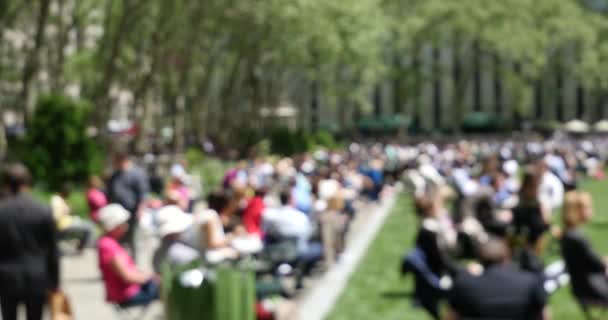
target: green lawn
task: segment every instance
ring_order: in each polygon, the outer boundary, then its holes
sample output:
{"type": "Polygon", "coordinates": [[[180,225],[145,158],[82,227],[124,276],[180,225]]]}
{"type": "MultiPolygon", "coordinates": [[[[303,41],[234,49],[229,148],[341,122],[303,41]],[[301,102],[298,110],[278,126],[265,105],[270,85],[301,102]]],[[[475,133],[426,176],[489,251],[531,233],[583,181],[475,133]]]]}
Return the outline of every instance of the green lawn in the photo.
{"type": "MultiPolygon", "coordinates": [[[[401,278],[399,271],[400,260],[404,253],[412,247],[417,227],[416,219],[413,213],[409,196],[404,194],[400,197],[374,242],[356,270],[349,283],[328,319],[335,320],[381,319],[386,320],[419,320],[430,319],[423,310],[412,307],[410,296],[413,289],[413,282],[411,277],[401,278]]],[[[608,253],[608,243],[607,239],[608,223],[608,181],[588,181],[583,184],[582,188],[593,193],[595,204],[595,217],[585,231],[593,243],[595,249],[604,254],[608,253]]],[[[570,289],[566,287],[561,289],[551,297],[551,311],[554,319],[583,319],[583,316],[570,294],[570,289]]]]}

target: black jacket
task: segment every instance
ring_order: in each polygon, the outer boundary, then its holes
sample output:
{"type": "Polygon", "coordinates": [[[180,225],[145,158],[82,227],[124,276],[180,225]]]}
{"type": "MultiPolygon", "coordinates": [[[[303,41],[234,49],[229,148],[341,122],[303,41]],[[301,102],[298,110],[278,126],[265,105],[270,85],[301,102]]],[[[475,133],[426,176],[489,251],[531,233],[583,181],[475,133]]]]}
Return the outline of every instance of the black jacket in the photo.
{"type": "Polygon", "coordinates": [[[28,195],[20,195],[12,196],[0,202],[0,296],[19,296],[45,293],[50,289],[58,288],[59,280],[59,259],[56,238],[55,223],[50,209],[34,200],[28,195]]]}
{"type": "Polygon", "coordinates": [[[601,257],[593,251],[589,243],[579,231],[575,230],[569,230],[563,236],[561,240],[561,250],[569,273],[571,278],[572,288],[576,296],[580,298],[603,300],[608,298],[608,281],[606,275],[606,265],[601,257]]]}
{"type": "Polygon", "coordinates": [[[534,274],[519,270],[513,264],[489,266],[481,276],[471,275],[465,272],[461,273],[454,278],[454,284],[448,296],[449,303],[461,318],[468,319],[495,319],[526,320],[539,319],[547,302],[547,295],[543,287],[542,279],[534,274]]]}

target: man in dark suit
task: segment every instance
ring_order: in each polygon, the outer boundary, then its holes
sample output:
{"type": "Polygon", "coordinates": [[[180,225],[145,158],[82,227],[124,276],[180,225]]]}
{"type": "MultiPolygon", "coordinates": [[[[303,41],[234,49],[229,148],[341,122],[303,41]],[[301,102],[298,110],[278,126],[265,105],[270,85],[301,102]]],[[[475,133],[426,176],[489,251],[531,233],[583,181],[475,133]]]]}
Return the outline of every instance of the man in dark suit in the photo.
{"type": "Polygon", "coordinates": [[[31,182],[31,177],[26,167],[20,164],[8,165],[2,175],[3,188],[6,196],[0,203],[0,303],[3,320],[17,320],[17,308],[19,304],[25,304],[28,320],[38,320],[42,318],[43,309],[48,293],[57,289],[59,285],[59,261],[54,220],[49,208],[32,199],[29,193],[31,182]]]}
{"type": "Polygon", "coordinates": [[[493,239],[486,244],[481,249],[482,262],[485,268],[484,272],[478,276],[465,273],[461,273],[455,277],[453,286],[449,294],[449,301],[451,308],[451,319],[465,319],[488,320],[498,319],[521,320],[535,320],[546,319],[547,315],[546,308],[547,298],[542,279],[536,275],[521,270],[510,263],[510,250],[503,240],[493,239]]]}

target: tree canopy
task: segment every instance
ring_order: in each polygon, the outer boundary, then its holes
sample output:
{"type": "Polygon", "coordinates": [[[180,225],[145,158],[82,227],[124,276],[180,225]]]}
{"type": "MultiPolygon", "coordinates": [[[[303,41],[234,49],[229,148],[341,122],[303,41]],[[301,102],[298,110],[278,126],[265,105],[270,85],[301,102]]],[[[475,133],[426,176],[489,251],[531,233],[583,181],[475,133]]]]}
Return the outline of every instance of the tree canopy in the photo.
{"type": "MultiPolygon", "coordinates": [[[[466,86],[472,74],[472,65],[462,59],[480,50],[506,63],[499,71],[516,97],[514,102],[524,115],[531,101],[533,83],[556,65],[579,78],[590,89],[602,95],[608,88],[608,27],[604,13],[605,1],[553,0],[509,0],[497,1],[475,0],[357,0],[327,1],[323,0],[263,1],[226,0],[2,0],[0,6],[0,107],[22,111],[26,117],[33,114],[36,96],[46,92],[65,93],[89,99],[96,105],[89,121],[99,127],[115,116],[116,105],[125,105],[130,119],[141,119],[142,133],[155,132],[161,126],[170,125],[176,129],[176,145],[183,145],[186,132],[201,136],[214,135],[226,140],[235,139],[235,128],[262,130],[270,123],[262,119],[259,110],[289,104],[301,109],[300,121],[323,100],[323,108],[340,110],[355,109],[360,113],[369,112],[372,92],[381,81],[398,81],[398,104],[404,104],[429,76],[420,71],[418,60],[425,47],[450,46],[462,75],[462,80],[454,87],[466,86]]],[[[453,111],[456,118],[463,118],[464,94],[454,94],[453,111]]],[[[438,66],[431,77],[454,72],[448,67],[438,66]]]]}

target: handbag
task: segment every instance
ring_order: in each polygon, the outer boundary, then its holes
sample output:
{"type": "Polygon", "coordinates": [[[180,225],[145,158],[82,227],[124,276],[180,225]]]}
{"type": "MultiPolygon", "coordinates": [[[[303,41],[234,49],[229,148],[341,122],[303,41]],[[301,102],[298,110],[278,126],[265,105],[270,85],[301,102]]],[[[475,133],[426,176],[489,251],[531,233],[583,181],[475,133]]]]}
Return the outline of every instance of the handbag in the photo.
{"type": "Polygon", "coordinates": [[[51,320],[72,320],[74,319],[72,310],[71,305],[67,296],[61,291],[50,292],[48,297],[49,307],[51,318],[51,320]]]}

